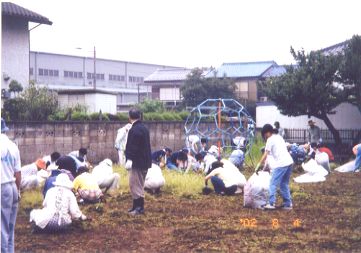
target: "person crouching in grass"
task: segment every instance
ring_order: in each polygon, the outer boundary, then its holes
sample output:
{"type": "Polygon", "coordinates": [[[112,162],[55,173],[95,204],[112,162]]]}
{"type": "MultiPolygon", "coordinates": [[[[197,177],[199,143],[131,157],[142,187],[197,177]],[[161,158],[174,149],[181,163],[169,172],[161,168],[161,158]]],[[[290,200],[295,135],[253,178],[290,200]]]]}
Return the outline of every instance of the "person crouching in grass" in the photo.
{"type": "Polygon", "coordinates": [[[97,182],[97,180],[93,175],[89,173],[89,171],[87,167],[80,167],[78,171],[79,175],[75,178],[73,183],[76,194],[80,198],[79,202],[82,203],[82,202],[93,203],[99,202],[102,196],[103,198],[103,194],[97,182]]]}
{"type": "Polygon", "coordinates": [[[282,207],[283,209],[292,210],[292,200],[290,192],[289,184],[290,178],[292,171],[293,160],[290,154],[287,149],[287,146],[284,140],[280,135],[276,134],[274,128],[269,124],[265,124],[262,129],[262,136],[266,141],[265,151],[261,159],[256,168],[256,172],[261,169],[268,156],[272,156],[273,160],[272,165],[272,170],[270,186],[269,191],[269,203],[263,208],[272,210],[275,209],[277,188],[280,187],[280,191],[284,202],[282,207]]]}
{"type": "MultiPolygon", "coordinates": [[[[212,164],[211,169],[208,173],[208,174],[205,178],[205,185],[208,186],[208,180],[211,180],[214,189],[216,193],[216,194],[229,196],[234,195],[237,189],[237,185],[238,183],[237,179],[237,175],[234,170],[227,168],[223,168],[224,164],[221,162],[217,161],[212,164]]],[[[237,172],[240,172],[237,170],[236,168],[237,172]]]]}

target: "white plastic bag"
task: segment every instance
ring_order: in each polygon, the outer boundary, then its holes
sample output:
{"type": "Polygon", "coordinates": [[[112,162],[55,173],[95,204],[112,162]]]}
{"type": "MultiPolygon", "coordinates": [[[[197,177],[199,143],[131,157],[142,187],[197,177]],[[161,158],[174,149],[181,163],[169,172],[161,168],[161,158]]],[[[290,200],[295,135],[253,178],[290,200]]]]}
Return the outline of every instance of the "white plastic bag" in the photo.
{"type": "Polygon", "coordinates": [[[155,190],[165,185],[165,179],[162,174],[161,168],[157,165],[153,163],[151,168],[150,169],[149,168],[145,179],[145,183],[144,187],[148,189],[155,190]]]}
{"type": "Polygon", "coordinates": [[[267,204],[268,200],[269,192],[269,188],[270,184],[271,176],[268,172],[264,172],[262,171],[258,173],[258,176],[255,172],[248,180],[244,187],[244,207],[257,208],[263,208],[263,206],[267,204]]]}
{"type": "Polygon", "coordinates": [[[315,156],[315,158],[316,162],[320,165],[326,170],[329,172],[330,170],[329,157],[327,153],[323,152],[317,152],[315,156]]]}
{"type": "Polygon", "coordinates": [[[355,160],[351,161],[335,169],[335,171],[342,172],[353,172],[355,167],[355,160]]]}
{"type": "Polygon", "coordinates": [[[308,163],[303,163],[302,166],[306,173],[302,175],[295,178],[294,177],[294,181],[297,183],[310,183],[321,182],[326,180],[326,177],[325,177],[328,173],[326,169],[320,165],[313,159],[312,159],[307,162],[308,163]]]}

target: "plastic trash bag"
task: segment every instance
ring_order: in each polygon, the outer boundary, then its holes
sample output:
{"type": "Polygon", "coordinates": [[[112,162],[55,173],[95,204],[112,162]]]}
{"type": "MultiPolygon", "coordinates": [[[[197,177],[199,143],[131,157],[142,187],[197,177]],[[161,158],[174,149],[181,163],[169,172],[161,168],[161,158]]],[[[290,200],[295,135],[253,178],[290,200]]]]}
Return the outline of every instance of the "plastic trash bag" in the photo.
{"type": "Polygon", "coordinates": [[[151,168],[149,169],[148,170],[145,180],[145,184],[144,186],[145,188],[154,190],[164,186],[165,182],[165,178],[164,178],[160,167],[157,165],[153,163],[151,168]]]}
{"type": "Polygon", "coordinates": [[[315,157],[316,162],[320,165],[326,170],[329,172],[330,172],[330,168],[329,157],[327,153],[323,152],[316,152],[315,157]]]}
{"type": "Polygon", "coordinates": [[[244,187],[244,207],[255,208],[257,208],[262,209],[264,205],[266,205],[268,201],[269,193],[269,189],[271,177],[271,175],[267,172],[262,171],[257,174],[255,173],[249,178],[244,187]]]}
{"type": "Polygon", "coordinates": [[[302,175],[295,178],[294,177],[294,181],[297,183],[309,183],[322,182],[326,180],[326,175],[328,175],[328,171],[322,166],[317,163],[313,158],[306,163],[303,163],[302,166],[306,173],[302,175]]]}
{"type": "Polygon", "coordinates": [[[335,169],[335,171],[342,172],[353,172],[355,167],[355,160],[351,161],[335,169]]]}
{"type": "Polygon", "coordinates": [[[229,161],[232,162],[236,167],[240,167],[239,168],[243,166],[244,158],[245,160],[244,153],[242,150],[237,149],[237,150],[232,151],[231,156],[230,154],[229,161]]]}

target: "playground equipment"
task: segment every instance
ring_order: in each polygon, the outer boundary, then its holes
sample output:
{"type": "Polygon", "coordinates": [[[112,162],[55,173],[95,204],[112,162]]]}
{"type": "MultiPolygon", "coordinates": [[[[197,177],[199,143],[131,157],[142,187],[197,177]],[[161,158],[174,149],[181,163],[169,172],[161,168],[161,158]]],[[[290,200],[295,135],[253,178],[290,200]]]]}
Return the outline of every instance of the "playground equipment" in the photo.
{"type": "Polygon", "coordinates": [[[208,146],[215,145],[218,147],[219,156],[226,156],[230,154],[229,150],[238,149],[242,149],[246,155],[250,150],[254,141],[255,131],[255,123],[243,105],[233,99],[207,99],[192,109],[185,123],[185,132],[186,138],[192,135],[196,135],[202,138],[207,138],[208,142],[208,146]]]}

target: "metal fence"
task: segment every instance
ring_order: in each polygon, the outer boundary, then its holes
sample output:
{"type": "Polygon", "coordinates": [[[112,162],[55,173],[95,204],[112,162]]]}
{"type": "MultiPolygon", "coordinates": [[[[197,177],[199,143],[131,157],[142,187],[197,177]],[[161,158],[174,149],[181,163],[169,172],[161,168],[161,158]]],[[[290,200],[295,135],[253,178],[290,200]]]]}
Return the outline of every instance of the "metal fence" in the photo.
{"type": "MultiPolygon", "coordinates": [[[[286,141],[291,142],[300,143],[304,143],[308,141],[308,133],[307,129],[285,129],[286,137],[285,136],[286,141]]],[[[360,140],[361,136],[361,129],[350,129],[346,130],[339,130],[339,133],[343,144],[346,144],[351,145],[356,143],[360,140]]],[[[324,143],[333,144],[335,143],[332,133],[328,130],[321,130],[321,136],[323,140],[324,143]]]]}

